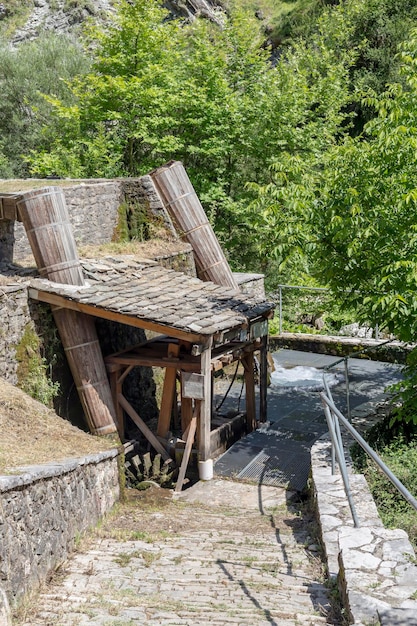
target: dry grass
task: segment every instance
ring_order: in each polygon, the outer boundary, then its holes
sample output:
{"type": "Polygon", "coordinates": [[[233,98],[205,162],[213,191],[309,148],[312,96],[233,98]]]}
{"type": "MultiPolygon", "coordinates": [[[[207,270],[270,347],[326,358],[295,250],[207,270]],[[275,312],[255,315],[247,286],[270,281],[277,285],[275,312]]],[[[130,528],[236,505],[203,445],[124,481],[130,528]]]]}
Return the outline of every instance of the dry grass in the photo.
{"type": "MultiPolygon", "coordinates": [[[[57,186],[61,187],[66,186],[73,186],[77,184],[84,183],[85,185],[85,180],[69,179],[0,179],[0,193],[9,193],[14,194],[44,187],[57,186]]],[[[93,184],[100,181],[103,182],[110,182],[106,179],[90,179],[89,183],[93,184]]]]}
{"type": "Polygon", "coordinates": [[[0,470],[1,474],[10,473],[17,467],[61,460],[65,458],[77,457],[102,451],[109,449],[117,445],[117,438],[112,440],[100,438],[87,434],[56,415],[56,413],[30,397],[16,387],[0,378],[0,470]]]}
{"type": "Polygon", "coordinates": [[[133,255],[139,259],[156,259],[160,257],[168,256],[190,250],[190,246],[182,241],[167,237],[159,236],[146,241],[112,242],[99,245],[80,245],[78,249],[81,258],[102,258],[111,255],[133,255]]]}

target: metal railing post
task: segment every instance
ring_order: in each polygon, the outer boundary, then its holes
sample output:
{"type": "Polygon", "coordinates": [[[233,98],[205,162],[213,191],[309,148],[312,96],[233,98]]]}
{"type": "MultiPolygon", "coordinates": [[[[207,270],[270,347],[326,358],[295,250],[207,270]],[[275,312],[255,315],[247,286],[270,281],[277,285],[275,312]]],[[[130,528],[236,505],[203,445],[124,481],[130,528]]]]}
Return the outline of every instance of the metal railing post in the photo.
{"type": "MultiPolygon", "coordinates": [[[[338,461],[341,474],[352,517],[355,527],[359,527],[360,525],[352,495],[344,453],[342,441],[338,441],[333,420],[337,421],[337,419],[333,418],[334,413],[330,409],[328,405],[324,402],[322,397],[322,402],[328,425],[333,447],[335,448],[336,456],[338,461]]],[[[324,396],[324,394],[320,395],[324,396]]]]}
{"type": "Polygon", "coordinates": [[[347,355],[344,360],[345,374],[346,394],[346,398],[347,416],[349,421],[351,421],[350,397],[349,373],[348,366],[348,362],[349,358],[347,355]]]}

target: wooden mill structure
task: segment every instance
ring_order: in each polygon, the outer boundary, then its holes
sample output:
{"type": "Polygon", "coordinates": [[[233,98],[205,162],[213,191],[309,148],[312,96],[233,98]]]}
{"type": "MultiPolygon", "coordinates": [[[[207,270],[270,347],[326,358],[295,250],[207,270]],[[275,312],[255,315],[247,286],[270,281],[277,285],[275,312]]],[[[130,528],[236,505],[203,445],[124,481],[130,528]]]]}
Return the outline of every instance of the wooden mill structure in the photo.
{"type": "MultiPolygon", "coordinates": [[[[62,191],[55,186],[27,193],[3,195],[0,199],[0,219],[19,219],[24,223],[41,277],[32,281],[29,292],[31,298],[51,305],[91,432],[99,435],[117,430],[124,441],[124,414],[128,414],[153,447],[167,460],[173,408],[180,399],[180,435],[185,447],[179,481],[181,485],[192,447],[196,448],[203,478],[215,453],[226,446],[233,425],[230,419],[219,426],[213,426],[212,381],[215,372],[236,361],[241,362],[246,391],[245,431],[251,431],[258,421],[266,420],[268,318],[272,317],[274,305],[261,298],[244,294],[239,291],[208,222],[189,224],[187,236],[204,231],[204,242],[211,239],[205,261],[200,262],[205,281],[164,268],[153,261],[130,258],[119,263],[79,261],[69,222],[62,191]],[[130,371],[137,366],[162,367],[165,371],[162,397],[156,431],[152,432],[140,413],[140,407],[131,407],[123,392],[123,382],[130,371]],[[103,359],[94,326],[96,317],[146,330],[149,340],[103,359]],[[259,350],[260,376],[259,406],[257,411],[255,391],[254,354],[259,350]],[[216,285],[216,271],[221,275],[216,285]]],[[[184,202],[189,203],[194,193],[177,162],[152,173],[166,204],[181,212],[184,202]],[[180,184],[179,188],[168,185],[171,165],[180,184]]],[[[178,214],[173,216],[178,225],[178,214]]]]}

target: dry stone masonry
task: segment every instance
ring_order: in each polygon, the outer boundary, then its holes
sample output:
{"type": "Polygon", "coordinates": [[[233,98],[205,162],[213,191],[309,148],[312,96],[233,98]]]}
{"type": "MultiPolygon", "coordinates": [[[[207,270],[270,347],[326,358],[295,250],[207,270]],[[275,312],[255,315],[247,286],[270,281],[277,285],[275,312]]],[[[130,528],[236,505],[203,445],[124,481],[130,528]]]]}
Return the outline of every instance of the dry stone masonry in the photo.
{"type": "Polygon", "coordinates": [[[109,451],[82,458],[22,468],[20,473],[8,476],[0,476],[0,583],[11,603],[18,601],[30,590],[39,586],[49,573],[64,561],[73,548],[78,535],[95,524],[114,504],[119,498],[118,450],[109,451]]]}
{"type": "Polygon", "coordinates": [[[388,530],[383,526],[363,475],[350,475],[351,489],[360,524],[360,528],[354,528],[340,474],[331,475],[331,444],[325,436],[314,445],[311,452],[313,485],[318,516],[329,576],[337,580],[343,601],[351,621],[354,625],[379,624],[383,626],[417,626],[417,569],[415,553],[405,532],[399,529],[388,530]]]}
{"type": "Polygon", "coordinates": [[[26,326],[31,320],[29,309],[27,287],[27,283],[14,281],[10,284],[0,285],[0,318],[1,322],[0,329],[0,376],[4,378],[13,384],[17,383],[16,345],[20,342],[26,326]]]}

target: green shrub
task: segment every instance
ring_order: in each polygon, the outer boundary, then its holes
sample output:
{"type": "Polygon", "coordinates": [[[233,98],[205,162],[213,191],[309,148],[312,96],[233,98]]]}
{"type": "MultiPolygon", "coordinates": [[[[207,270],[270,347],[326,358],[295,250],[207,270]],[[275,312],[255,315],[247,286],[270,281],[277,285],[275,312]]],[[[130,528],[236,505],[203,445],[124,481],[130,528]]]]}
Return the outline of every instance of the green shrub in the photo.
{"type": "Polygon", "coordinates": [[[35,399],[50,407],[52,406],[52,402],[59,392],[59,382],[53,382],[48,374],[49,369],[46,358],[41,355],[41,341],[31,324],[27,324],[26,328],[20,341],[16,348],[16,359],[18,363],[17,373],[18,381],[18,386],[26,393],[35,399]]]}

